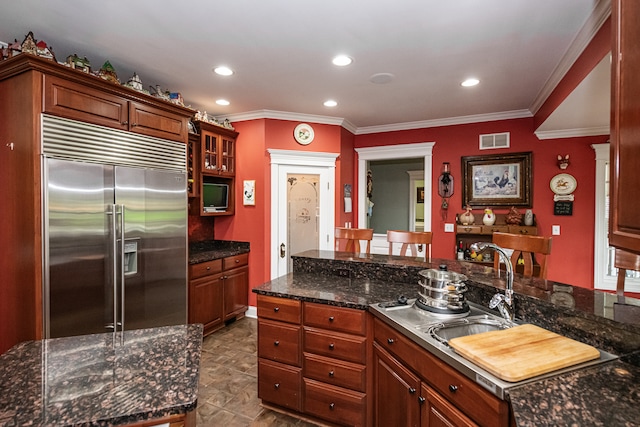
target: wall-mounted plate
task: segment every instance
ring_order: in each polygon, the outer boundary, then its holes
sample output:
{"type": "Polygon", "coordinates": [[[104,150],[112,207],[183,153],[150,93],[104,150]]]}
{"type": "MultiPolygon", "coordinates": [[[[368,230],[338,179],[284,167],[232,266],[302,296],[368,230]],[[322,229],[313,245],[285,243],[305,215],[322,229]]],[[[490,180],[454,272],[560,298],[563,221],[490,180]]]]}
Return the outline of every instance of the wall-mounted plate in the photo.
{"type": "Polygon", "coordinates": [[[296,126],[294,130],[294,137],[297,142],[302,145],[308,145],[313,141],[314,137],[314,131],[312,127],[307,124],[303,123],[296,126]]]}

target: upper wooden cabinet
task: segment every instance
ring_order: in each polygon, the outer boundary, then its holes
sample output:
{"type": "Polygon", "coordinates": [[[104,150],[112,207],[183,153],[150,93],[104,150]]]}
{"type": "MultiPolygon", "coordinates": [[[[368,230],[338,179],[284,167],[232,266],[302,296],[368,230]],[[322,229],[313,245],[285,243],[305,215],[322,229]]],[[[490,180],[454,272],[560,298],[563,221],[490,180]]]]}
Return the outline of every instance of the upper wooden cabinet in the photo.
{"type": "Polygon", "coordinates": [[[613,0],[612,5],[613,39],[612,58],[611,148],[610,187],[611,202],[609,242],[613,246],[640,253],[640,186],[637,182],[640,178],[640,81],[638,77],[640,73],[640,24],[640,3],[636,0],[613,0]]]}
{"type": "Polygon", "coordinates": [[[109,93],[103,90],[84,85],[83,82],[77,82],[62,78],[46,75],[44,83],[44,112],[72,119],[164,139],[186,142],[187,136],[187,119],[182,115],[171,112],[159,107],[131,99],[120,95],[109,93]]]}
{"type": "Polygon", "coordinates": [[[196,125],[200,133],[200,171],[206,175],[213,175],[227,177],[235,176],[235,146],[238,133],[230,129],[205,122],[197,121],[196,125]]]}

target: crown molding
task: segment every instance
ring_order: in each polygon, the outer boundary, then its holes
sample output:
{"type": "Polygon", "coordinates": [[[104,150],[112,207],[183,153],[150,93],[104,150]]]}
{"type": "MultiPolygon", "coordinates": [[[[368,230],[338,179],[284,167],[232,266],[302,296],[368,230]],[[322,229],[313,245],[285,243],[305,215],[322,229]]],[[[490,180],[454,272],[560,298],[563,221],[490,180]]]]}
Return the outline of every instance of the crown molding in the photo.
{"type": "Polygon", "coordinates": [[[464,116],[429,120],[400,123],[385,125],[373,126],[358,128],[355,134],[357,135],[407,130],[446,126],[474,123],[511,119],[532,117],[531,111],[526,110],[514,110],[512,111],[464,116]]]}
{"type": "Polygon", "coordinates": [[[547,99],[592,40],[611,13],[611,4],[610,0],[598,0],[594,8],[592,13],[573,40],[571,44],[558,64],[543,86],[531,105],[529,109],[533,114],[537,113],[547,99]]]}
{"type": "Polygon", "coordinates": [[[310,122],[320,124],[338,125],[355,134],[357,130],[357,127],[344,118],[306,114],[264,109],[229,115],[216,117],[217,120],[224,120],[225,118],[232,122],[253,120],[260,119],[272,119],[293,121],[300,122],[310,122]]]}
{"type": "Polygon", "coordinates": [[[584,128],[568,129],[552,131],[543,131],[535,132],[535,134],[539,140],[566,138],[590,136],[610,135],[610,130],[609,126],[600,126],[602,127],[584,128]]]}

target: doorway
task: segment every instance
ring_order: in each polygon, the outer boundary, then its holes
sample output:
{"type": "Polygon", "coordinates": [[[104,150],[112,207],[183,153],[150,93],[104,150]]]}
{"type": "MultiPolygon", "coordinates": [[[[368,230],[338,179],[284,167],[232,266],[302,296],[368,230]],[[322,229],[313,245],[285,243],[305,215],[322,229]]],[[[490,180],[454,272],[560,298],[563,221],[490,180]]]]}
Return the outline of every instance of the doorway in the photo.
{"type": "Polygon", "coordinates": [[[334,153],[304,152],[289,150],[268,149],[271,159],[271,280],[291,272],[291,255],[308,249],[332,250],[335,218],[335,164],[338,154],[334,153]]]}
{"type": "MultiPolygon", "coordinates": [[[[370,161],[381,160],[419,158],[424,158],[424,231],[431,231],[431,215],[432,187],[431,183],[432,175],[432,152],[435,142],[426,142],[422,143],[404,144],[389,146],[358,148],[355,149],[358,155],[358,227],[362,228],[367,226],[368,222],[367,220],[368,210],[366,206],[367,200],[366,188],[368,164],[370,161]]],[[[374,233],[371,248],[371,253],[388,254],[388,244],[386,241],[386,234],[382,233],[374,233]]],[[[374,215],[375,213],[375,204],[372,209],[374,215]]]]}

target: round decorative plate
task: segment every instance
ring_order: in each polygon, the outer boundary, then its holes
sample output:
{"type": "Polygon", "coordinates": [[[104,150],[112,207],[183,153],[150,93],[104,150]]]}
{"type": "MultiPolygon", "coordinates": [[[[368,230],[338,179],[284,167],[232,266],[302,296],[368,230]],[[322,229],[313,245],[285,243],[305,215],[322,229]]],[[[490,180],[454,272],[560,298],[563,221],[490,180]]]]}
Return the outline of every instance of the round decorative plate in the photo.
{"type": "Polygon", "coordinates": [[[303,123],[296,126],[294,130],[294,138],[299,144],[306,145],[310,144],[314,138],[314,132],[312,127],[307,124],[303,123]]]}
{"type": "Polygon", "coordinates": [[[574,192],[577,186],[577,181],[571,174],[562,173],[553,177],[550,182],[550,187],[553,192],[558,195],[566,195],[570,194],[574,192]]]}

